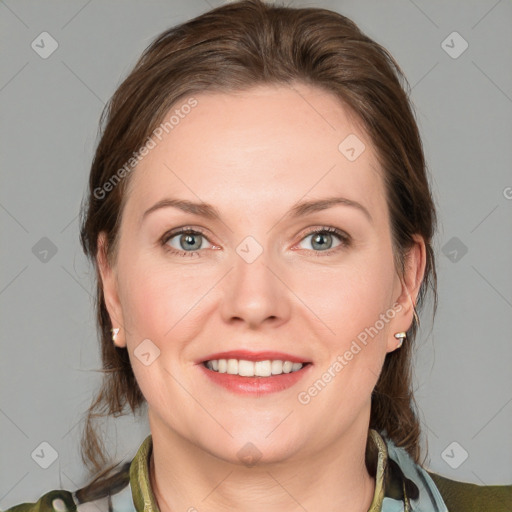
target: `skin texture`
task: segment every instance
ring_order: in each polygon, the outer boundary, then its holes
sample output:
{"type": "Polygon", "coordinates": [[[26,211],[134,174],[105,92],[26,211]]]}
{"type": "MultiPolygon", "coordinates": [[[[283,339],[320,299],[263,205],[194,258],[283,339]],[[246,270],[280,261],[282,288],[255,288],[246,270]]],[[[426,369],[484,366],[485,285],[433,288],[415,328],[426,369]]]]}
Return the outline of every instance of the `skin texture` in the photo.
{"type": "Polygon", "coordinates": [[[259,86],[238,94],[204,93],[195,96],[199,104],[143,159],[133,173],[122,219],[117,257],[111,267],[106,262],[101,234],[98,258],[107,306],[114,327],[122,327],[115,344],[128,349],[136,378],[147,401],[154,450],[150,468],[153,487],[162,512],[194,508],[198,510],[291,511],[303,507],[309,511],[367,511],[374,493],[374,481],[365,469],[364,456],[369,420],[371,395],[387,352],[397,349],[396,332],[408,330],[413,320],[413,309],[425,267],[425,246],[420,236],[409,253],[404,280],[395,272],[384,184],[371,141],[335,96],[318,88],[299,84],[289,86],[259,86]],[[211,383],[196,364],[214,352],[234,349],[284,351],[313,363],[308,376],[290,389],[261,396],[237,395],[211,383]],[[400,310],[308,404],[301,404],[296,396],[314,383],[351,346],[352,340],[394,306],[400,310]],[[320,199],[336,195],[359,202],[370,212],[371,221],[357,208],[341,204],[294,220],[285,216],[298,201],[320,199]],[[221,222],[168,207],[156,210],[141,219],[145,211],[162,199],[170,197],[210,203],[220,211],[221,222]],[[205,231],[191,241],[201,248],[194,256],[173,254],[164,248],[191,252],[179,234],[163,244],[159,241],[167,231],[184,226],[205,231]],[[338,149],[339,143],[354,133],[367,147],[352,163],[338,149]],[[264,252],[250,264],[235,251],[248,235],[255,239],[264,252]],[[132,352],[147,338],[160,350],[160,356],[147,367],[132,352]],[[236,453],[250,441],[262,455],[254,467],[245,466],[236,453]],[[349,245],[327,232],[323,247],[310,231],[333,226],[350,235],[349,245]]]}

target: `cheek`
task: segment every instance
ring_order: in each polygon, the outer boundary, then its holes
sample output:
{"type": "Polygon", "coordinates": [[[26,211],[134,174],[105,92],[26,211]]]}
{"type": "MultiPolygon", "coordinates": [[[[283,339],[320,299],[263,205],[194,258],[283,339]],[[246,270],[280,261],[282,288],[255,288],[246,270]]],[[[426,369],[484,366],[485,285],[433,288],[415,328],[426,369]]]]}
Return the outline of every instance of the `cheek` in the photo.
{"type": "MultiPolygon", "coordinates": [[[[185,272],[182,267],[172,266],[142,255],[119,264],[123,315],[127,332],[127,343],[134,373],[139,386],[148,403],[157,407],[162,406],[168,410],[170,415],[176,413],[179,420],[178,410],[173,406],[178,396],[182,401],[187,399],[181,387],[169,375],[178,375],[185,356],[184,350],[187,344],[199,334],[202,326],[199,316],[202,312],[200,299],[211,287],[212,277],[190,269],[185,272]],[[150,340],[160,352],[153,362],[147,366],[137,360],[137,347],[145,340],[150,340]]],[[[154,349],[149,345],[150,351],[154,349]]]]}
{"type": "Polygon", "coordinates": [[[372,251],[365,254],[354,255],[341,265],[315,270],[310,268],[307,272],[294,272],[294,291],[297,290],[297,294],[323,324],[323,330],[341,343],[373,324],[379,319],[379,315],[386,312],[392,305],[391,300],[394,281],[394,270],[392,256],[387,257],[383,254],[379,255],[377,251],[372,251]]]}
{"type": "Polygon", "coordinates": [[[138,339],[150,339],[159,347],[164,344],[164,340],[184,338],[188,338],[190,333],[184,332],[198,324],[191,321],[195,314],[196,308],[200,309],[198,302],[211,286],[212,276],[207,274],[198,267],[190,266],[186,269],[182,266],[170,265],[163,260],[155,261],[155,258],[143,255],[120,263],[120,273],[121,299],[126,327],[132,338],[133,344],[138,339]]]}
{"type": "Polygon", "coordinates": [[[301,286],[299,295],[319,320],[318,329],[321,334],[320,340],[324,355],[321,361],[321,370],[336,374],[334,389],[343,389],[341,401],[353,404],[366,400],[377,381],[387,351],[387,341],[390,335],[391,322],[395,314],[392,301],[392,293],[394,281],[394,266],[391,252],[387,257],[384,251],[370,251],[362,256],[362,252],[345,265],[320,272],[307,272],[297,279],[301,286]]]}

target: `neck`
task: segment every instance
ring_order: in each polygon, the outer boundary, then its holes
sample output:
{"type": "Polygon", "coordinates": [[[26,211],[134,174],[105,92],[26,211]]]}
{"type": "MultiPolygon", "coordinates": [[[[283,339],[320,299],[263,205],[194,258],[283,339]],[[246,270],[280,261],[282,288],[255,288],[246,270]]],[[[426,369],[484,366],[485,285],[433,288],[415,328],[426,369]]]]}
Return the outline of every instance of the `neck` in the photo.
{"type": "Polygon", "coordinates": [[[376,482],[368,472],[365,465],[366,435],[344,436],[336,443],[302,459],[296,456],[293,461],[283,461],[248,467],[228,462],[211,455],[172,431],[152,429],[153,448],[149,464],[150,481],[160,512],[175,512],[181,510],[194,511],[207,509],[212,512],[234,510],[280,512],[289,512],[301,509],[311,512],[318,511],[326,512],[330,511],[367,512],[372,502],[376,482]]]}

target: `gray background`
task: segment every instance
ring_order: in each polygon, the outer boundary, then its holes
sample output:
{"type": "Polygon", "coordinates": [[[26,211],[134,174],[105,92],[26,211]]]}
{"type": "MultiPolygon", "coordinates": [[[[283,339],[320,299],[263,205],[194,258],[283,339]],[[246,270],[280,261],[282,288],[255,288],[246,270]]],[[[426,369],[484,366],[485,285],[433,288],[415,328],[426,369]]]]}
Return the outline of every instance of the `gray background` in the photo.
{"type": "MultiPolygon", "coordinates": [[[[150,41],[163,30],[216,6],[221,1],[16,1],[0,1],[1,74],[0,78],[2,182],[0,193],[0,218],[2,233],[0,287],[1,334],[0,473],[0,509],[25,501],[35,501],[42,493],[61,486],[72,491],[85,483],[85,472],[78,457],[80,421],[100,380],[100,362],[92,306],[92,272],[79,247],[77,213],[86,183],[102,107],[150,41]],[[45,30],[59,43],[55,53],[43,60],[30,45],[45,30]],[[59,453],[56,461],[45,470],[30,456],[45,441],[59,453]]],[[[294,6],[324,6],[351,17],[369,35],[388,48],[402,66],[411,84],[440,218],[440,230],[435,242],[438,259],[440,306],[433,328],[426,314],[417,342],[416,393],[429,450],[428,467],[451,478],[486,484],[512,482],[512,379],[511,375],[512,289],[512,3],[506,0],[458,1],[291,1],[294,6]],[[470,46],[455,59],[444,50],[459,53],[464,41],[445,39],[456,30],[470,46]]],[[[130,459],[149,430],[146,419],[127,417],[105,423],[105,431],[114,456],[130,459]]]]}

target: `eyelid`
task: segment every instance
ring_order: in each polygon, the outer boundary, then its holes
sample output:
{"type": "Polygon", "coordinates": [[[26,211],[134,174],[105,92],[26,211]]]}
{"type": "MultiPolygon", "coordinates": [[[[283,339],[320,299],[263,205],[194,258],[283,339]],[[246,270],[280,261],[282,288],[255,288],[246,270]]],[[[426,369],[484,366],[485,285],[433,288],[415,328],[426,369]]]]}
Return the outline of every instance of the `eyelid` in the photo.
{"type": "Polygon", "coordinates": [[[353,241],[352,237],[349,234],[342,230],[333,226],[322,226],[318,228],[309,229],[304,233],[300,234],[300,240],[294,247],[298,246],[304,239],[310,236],[314,235],[318,233],[327,233],[333,235],[339,239],[340,244],[334,248],[328,249],[324,251],[317,251],[306,249],[301,250],[307,250],[316,254],[316,255],[329,254],[336,251],[341,248],[347,247],[351,245],[353,241]]]}
{"type": "Polygon", "coordinates": [[[167,243],[170,239],[175,237],[175,236],[183,234],[188,232],[201,234],[205,239],[207,239],[210,244],[215,245],[210,239],[206,232],[203,228],[190,226],[183,226],[175,228],[166,231],[160,239],[160,241],[163,245],[167,243]]]}
{"type": "MultiPolygon", "coordinates": [[[[342,230],[333,226],[321,226],[314,228],[308,228],[300,234],[300,240],[292,248],[296,248],[305,238],[320,233],[328,233],[337,237],[340,243],[338,246],[322,251],[318,251],[307,249],[299,249],[314,253],[317,256],[328,255],[348,247],[353,243],[353,239],[349,234],[342,230]]],[[[187,232],[200,234],[212,245],[218,249],[219,247],[211,241],[203,228],[187,225],[168,230],[160,239],[161,246],[167,246],[168,241],[178,235],[186,234],[187,232]]],[[[190,256],[197,255],[204,249],[200,249],[193,251],[185,251],[168,246],[166,249],[172,253],[180,255],[188,255],[190,256]]]]}

